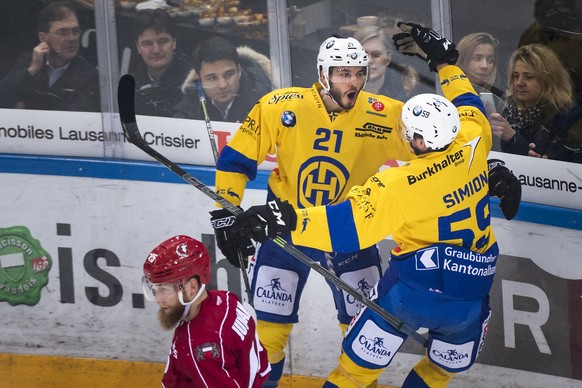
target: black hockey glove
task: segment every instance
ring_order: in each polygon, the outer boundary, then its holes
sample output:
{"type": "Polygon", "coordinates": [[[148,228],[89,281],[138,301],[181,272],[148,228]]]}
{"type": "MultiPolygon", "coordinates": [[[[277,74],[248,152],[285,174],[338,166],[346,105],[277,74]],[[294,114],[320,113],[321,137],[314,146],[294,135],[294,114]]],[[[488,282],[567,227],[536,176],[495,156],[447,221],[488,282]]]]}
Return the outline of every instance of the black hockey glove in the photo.
{"type": "Polygon", "coordinates": [[[259,242],[263,242],[269,238],[274,238],[279,234],[289,232],[296,229],[297,216],[293,207],[287,201],[281,202],[278,198],[270,201],[265,205],[253,206],[237,217],[237,226],[241,228],[241,233],[259,242]]]}
{"type": "Polygon", "coordinates": [[[458,50],[455,49],[455,44],[445,38],[441,38],[434,30],[412,23],[406,23],[398,22],[397,26],[404,32],[396,34],[392,37],[396,49],[403,54],[412,56],[415,55],[427,61],[430,70],[436,72],[436,66],[439,64],[455,64],[459,56],[458,50]]]}
{"type": "Polygon", "coordinates": [[[240,233],[240,230],[234,226],[236,218],[231,212],[225,209],[219,209],[210,212],[211,216],[211,223],[215,231],[217,246],[229,262],[235,267],[240,268],[241,266],[238,254],[241,253],[243,260],[244,267],[246,268],[248,263],[248,257],[255,253],[255,248],[250,238],[240,233]]]}
{"type": "Polygon", "coordinates": [[[521,196],[522,190],[520,181],[505,165],[503,161],[496,159],[488,160],[489,180],[489,195],[501,198],[500,207],[506,219],[510,220],[514,218],[518,211],[521,200],[521,196]]]}

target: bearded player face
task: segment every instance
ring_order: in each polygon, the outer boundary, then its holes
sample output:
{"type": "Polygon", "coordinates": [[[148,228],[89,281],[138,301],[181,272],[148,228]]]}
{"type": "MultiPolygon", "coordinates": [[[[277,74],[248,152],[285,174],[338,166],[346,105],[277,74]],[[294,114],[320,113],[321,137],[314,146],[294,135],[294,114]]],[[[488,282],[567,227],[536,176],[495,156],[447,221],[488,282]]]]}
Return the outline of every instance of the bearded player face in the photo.
{"type": "Polygon", "coordinates": [[[159,306],[158,317],[161,327],[167,330],[171,330],[179,322],[183,315],[185,308],[180,302],[178,298],[178,285],[173,284],[156,285],[155,301],[159,306]]]}
{"type": "Polygon", "coordinates": [[[343,109],[348,110],[354,107],[357,97],[362,89],[364,88],[367,77],[367,67],[355,66],[344,67],[343,66],[330,68],[330,88],[329,93],[333,98],[343,109]]]}

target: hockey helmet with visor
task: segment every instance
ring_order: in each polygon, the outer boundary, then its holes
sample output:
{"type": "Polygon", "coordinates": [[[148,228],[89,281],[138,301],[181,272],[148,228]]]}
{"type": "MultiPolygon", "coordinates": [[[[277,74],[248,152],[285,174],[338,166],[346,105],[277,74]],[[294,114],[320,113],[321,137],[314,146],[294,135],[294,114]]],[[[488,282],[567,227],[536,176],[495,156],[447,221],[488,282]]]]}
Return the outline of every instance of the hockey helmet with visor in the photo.
{"type": "Polygon", "coordinates": [[[329,92],[330,86],[330,67],[365,67],[366,77],[365,81],[367,81],[368,72],[367,70],[369,61],[368,55],[359,41],[353,38],[342,38],[332,37],[325,40],[320,47],[317,59],[317,68],[320,83],[326,92],[329,92]]]}
{"type": "Polygon", "coordinates": [[[185,235],[177,235],[163,242],[151,251],[146,260],[143,267],[144,276],[142,280],[144,292],[147,299],[151,301],[155,301],[155,296],[159,293],[169,294],[180,291],[182,282],[196,276],[200,279],[200,284],[208,284],[210,281],[210,259],[207,250],[201,242],[185,235]]]}

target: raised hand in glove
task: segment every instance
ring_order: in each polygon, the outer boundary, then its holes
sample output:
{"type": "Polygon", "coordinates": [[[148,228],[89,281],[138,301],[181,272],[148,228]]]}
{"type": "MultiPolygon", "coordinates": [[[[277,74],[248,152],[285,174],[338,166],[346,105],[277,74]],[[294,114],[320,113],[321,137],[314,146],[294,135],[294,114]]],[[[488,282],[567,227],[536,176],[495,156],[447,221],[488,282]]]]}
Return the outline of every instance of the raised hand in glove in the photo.
{"type": "Polygon", "coordinates": [[[219,209],[211,212],[211,223],[215,231],[217,246],[229,262],[235,267],[240,268],[239,251],[243,260],[244,267],[246,268],[248,263],[248,256],[255,254],[255,248],[250,238],[240,233],[240,230],[234,226],[236,218],[231,212],[225,209],[219,209]]]}
{"type": "Polygon", "coordinates": [[[489,195],[501,198],[500,207],[506,219],[510,220],[514,218],[518,211],[521,200],[521,192],[522,194],[521,184],[519,180],[505,165],[503,161],[496,159],[488,160],[489,180],[489,195]]]}
{"type": "Polygon", "coordinates": [[[282,233],[287,233],[296,229],[297,216],[292,205],[286,201],[282,202],[278,199],[268,201],[266,205],[253,206],[237,217],[237,225],[240,229],[241,233],[259,242],[263,242],[269,238],[273,238],[282,233]]]}
{"type": "Polygon", "coordinates": [[[398,51],[406,55],[415,55],[427,61],[430,70],[436,72],[436,66],[439,64],[455,64],[459,56],[458,49],[457,51],[454,44],[445,38],[441,38],[434,30],[412,23],[406,23],[398,22],[397,26],[404,32],[396,34],[392,37],[395,46],[398,51]]]}

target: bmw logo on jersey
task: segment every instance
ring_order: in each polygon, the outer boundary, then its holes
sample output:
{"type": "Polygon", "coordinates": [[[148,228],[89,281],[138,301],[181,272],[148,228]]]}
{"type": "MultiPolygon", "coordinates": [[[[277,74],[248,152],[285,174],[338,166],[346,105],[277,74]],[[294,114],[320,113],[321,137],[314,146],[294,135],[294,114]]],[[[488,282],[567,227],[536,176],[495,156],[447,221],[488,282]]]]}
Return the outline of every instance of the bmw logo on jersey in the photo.
{"type": "Polygon", "coordinates": [[[284,127],[294,127],[296,124],[296,117],[293,111],[284,111],[281,117],[281,121],[284,127]]]}

